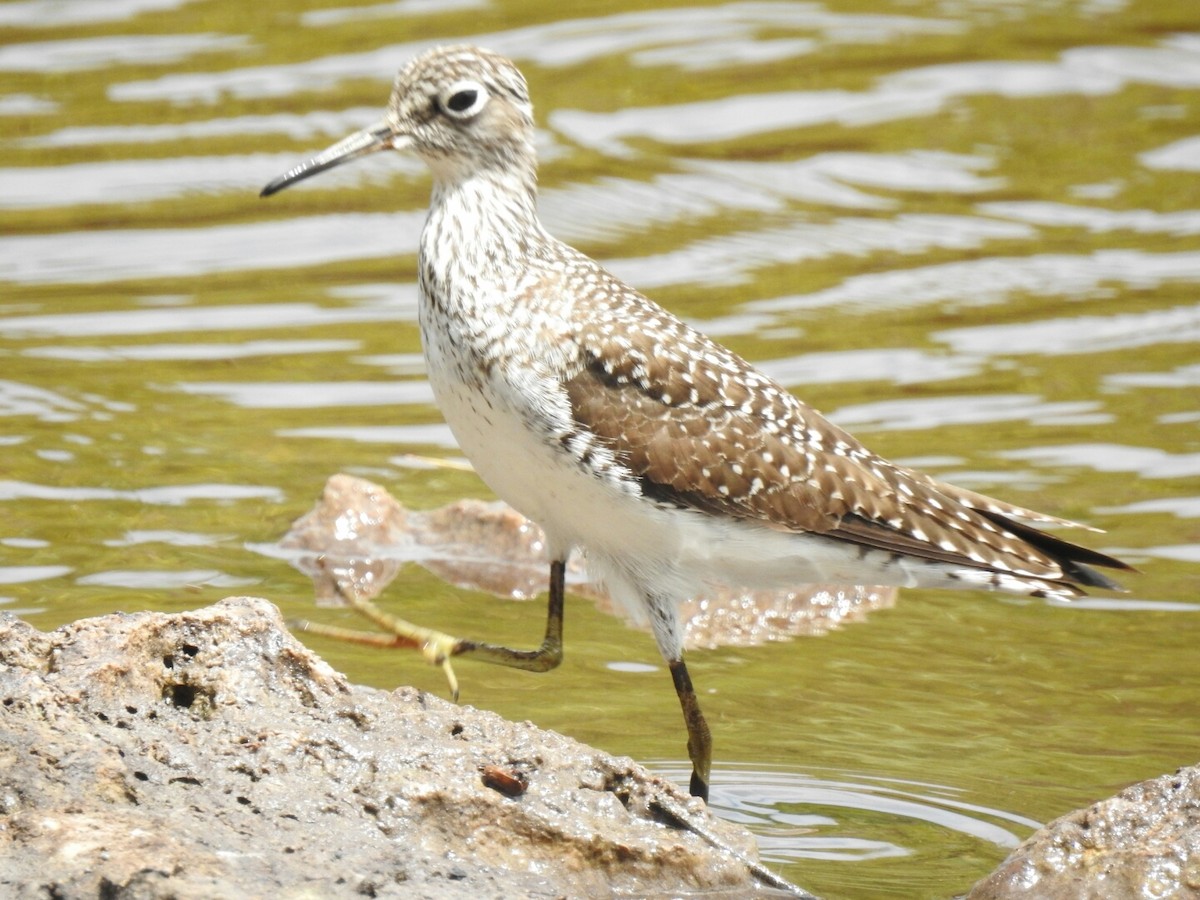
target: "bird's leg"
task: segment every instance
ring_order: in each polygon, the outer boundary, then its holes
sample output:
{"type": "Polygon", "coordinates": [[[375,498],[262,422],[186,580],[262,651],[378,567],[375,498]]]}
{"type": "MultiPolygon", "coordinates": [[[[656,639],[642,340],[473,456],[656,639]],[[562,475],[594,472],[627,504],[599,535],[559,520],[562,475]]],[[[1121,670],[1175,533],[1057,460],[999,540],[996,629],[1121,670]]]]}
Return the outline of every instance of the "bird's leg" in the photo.
{"type": "Polygon", "coordinates": [[[711,733],[701,710],[685,664],[682,657],[668,662],[669,667],[682,710],[688,734],[688,751],[693,767],[690,783],[690,793],[708,802],[711,755],[711,733]]]}
{"type": "Polygon", "coordinates": [[[420,650],[429,663],[442,666],[453,698],[457,701],[459,692],[457,680],[450,662],[451,650],[457,639],[442,632],[416,625],[386,612],[352,590],[346,592],[338,584],[335,589],[344,602],[358,613],[383,629],[385,633],[371,632],[312,622],[305,620],[289,620],[287,624],[294,631],[303,631],[346,642],[387,649],[408,648],[420,650]]]}
{"type": "Polygon", "coordinates": [[[491,663],[536,672],[545,672],[558,666],[562,660],[562,630],[565,590],[565,560],[551,561],[549,584],[549,593],[546,628],[542,644],[536,650],[520,650],[487,643],[458,639],[450,650],[449,656],[461,656],[469,655],[491,663]]]}
{"type": "Polygon", "coordinates": [[[370,601],[351,592],[338,591],[348,605],[388,633],[382,634],[313,623],[303,620],[288,622],[293,629],[354,643],[385,648],[418,648],[430,663],[441,666],[446,676],[454,699],[458,699],[458,683],[451,664],[452,657],[470,655],[491,663],[536,672],[548,671],[560,664],[562,657],[562,626],[565,590],[565,559],[551,562],[547,622],[542,645],[535,650],[520,650],[482,642],[460,639],[444,633],[419,626],[385,612],[370,601]]]}

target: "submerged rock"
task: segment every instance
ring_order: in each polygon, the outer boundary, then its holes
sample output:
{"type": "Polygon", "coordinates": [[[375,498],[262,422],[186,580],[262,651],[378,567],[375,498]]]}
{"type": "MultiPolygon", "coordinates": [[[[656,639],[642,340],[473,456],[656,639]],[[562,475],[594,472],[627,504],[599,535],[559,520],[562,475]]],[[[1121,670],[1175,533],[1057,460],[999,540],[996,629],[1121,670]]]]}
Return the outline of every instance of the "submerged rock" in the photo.
{"type": "Polygon", "coordinates": [[[967,900],[1121,900],[1125,898],[1155,898],[1159,900],[1200,900],[1200,765],[1133,785],[1117,795],[1053,821],[1019,846],[992,874],[974,887],[967,900]]]}
{"type": "MultiPolygon", "coordinates": [[[[282,557],[313,578],[318,605],[340,605],[346,595],[368,600],[378,596],[408,562],[416,563],[457,587],[480,590],[511,599],[530,599],[546,591],[548,567],[544,552],[544,537],[539,527],[504,503],[463,500],[426,512],[409,510],[376,483],[345,474],[330,476],[314,509],[299,519],[277,545],[257,548],[282,557]]],[[[872,610],[893,606],[897,592],[894,587],[815,584],[782,591],[718,589],[679,604],[687,649],[753,645],[800,636],[822,634],[845,622],[860,621],[872,610]]],[[[650,630],[647,617],[612,604],[600,585],[590,582],[578,554],[568,564],[568,590],[593,599],[602,609],[629,619],[635,626],[650,630]]]]}
{"type": "Polygon", "coordinates": [[[276,608],[262,599],[232,598],[193,613],[116,615],[80,621],[44,634],[8,614],[0,618],[0,894],[6,897],[130,897],[147,898],[404,896],[413,898],[660,896],[702,891],[740,898],[756,890],[749,867],[755,852],[750,834],[716,819],[699,803],[625,758],[616,758],[558,735],[405,688],[390,693],[351,684],[287,633],[276,608]]]}

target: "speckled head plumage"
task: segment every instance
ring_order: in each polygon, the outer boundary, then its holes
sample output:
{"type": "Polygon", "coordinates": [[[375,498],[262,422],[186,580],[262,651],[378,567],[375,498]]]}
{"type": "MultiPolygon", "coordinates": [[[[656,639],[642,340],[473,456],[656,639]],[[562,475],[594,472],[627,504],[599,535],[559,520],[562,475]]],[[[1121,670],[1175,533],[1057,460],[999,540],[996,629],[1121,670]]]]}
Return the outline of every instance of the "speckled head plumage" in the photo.
{"type": "Polygon", "coordinates": [[[486,169],[534,171],[537,159],[533,146],[533,111],[525,78],[512,62],[493,52],[466,44],[435,48],[413,59],[398,72],[385,116],[380,122],[349,136],[269,183],[261,193],[265,197],[328,169],[382,150],[408,150],[423,158],[437,178],[448,179],[486,169]]]}
{"type": "Polygon", "coordinates": [[[509,60],[490,51],[467,45],[434,48],[413,60],[397,73],[385,121],[396,135],[406,137],[412,150],[429,163],[436,173],[449,160],[461,160],[466,166],[511,165],[517,157],[532,159],[533,111],[525,78],[509,60]]]}

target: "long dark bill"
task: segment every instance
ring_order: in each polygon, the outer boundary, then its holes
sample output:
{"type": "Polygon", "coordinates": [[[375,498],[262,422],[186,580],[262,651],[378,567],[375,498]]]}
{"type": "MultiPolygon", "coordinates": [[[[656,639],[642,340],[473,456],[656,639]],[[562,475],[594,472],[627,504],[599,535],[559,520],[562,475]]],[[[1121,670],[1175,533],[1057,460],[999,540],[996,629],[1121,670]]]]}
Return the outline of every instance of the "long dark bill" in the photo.
{"type": "Polygon", "coordinates": [[[268,197],[304,179],[358,158],[383,150],[396,148],[403,139],[384,121],[373,126],[352,134],[268,183],[260,193],[260,197],[268,197]]]}

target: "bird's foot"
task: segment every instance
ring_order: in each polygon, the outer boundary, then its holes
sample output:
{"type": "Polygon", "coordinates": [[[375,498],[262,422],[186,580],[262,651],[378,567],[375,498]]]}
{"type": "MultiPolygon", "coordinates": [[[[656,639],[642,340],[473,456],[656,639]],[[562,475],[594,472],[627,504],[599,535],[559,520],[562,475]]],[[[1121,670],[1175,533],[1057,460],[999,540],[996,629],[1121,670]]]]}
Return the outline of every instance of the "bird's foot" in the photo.
{"type": "Polygon", "coordinates": [[[459,685],[450,660],[461,644],[460,640],[442,632],[428,631],[425,639],[420,647],[420,652],[430,664],[440,666],[447,680],[453,702],[457,703],[459,698],[459,685]]]}

